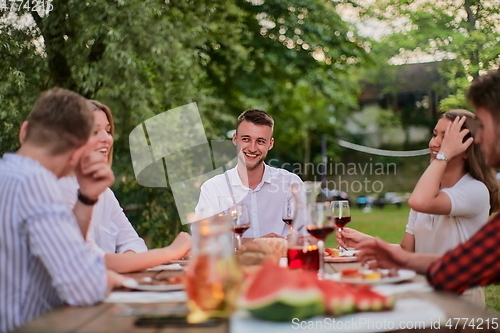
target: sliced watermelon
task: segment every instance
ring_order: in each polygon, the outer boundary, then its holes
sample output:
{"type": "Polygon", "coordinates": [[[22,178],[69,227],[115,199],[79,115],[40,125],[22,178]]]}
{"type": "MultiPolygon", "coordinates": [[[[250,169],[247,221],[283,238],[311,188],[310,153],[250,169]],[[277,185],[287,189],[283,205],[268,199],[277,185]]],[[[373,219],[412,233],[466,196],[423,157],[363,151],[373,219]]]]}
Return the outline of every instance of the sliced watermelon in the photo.
{"type": "Polygon", "coordinates": [[[265,263],[262,268],[251,277],[245,286],[240,302],[241,307],[248,310],[252,315],[258,318],[275,321],[289,321],[295,318],[302,320],[323,313],[324,309],[322,293],[316,282],[316,275],[298,270],[291,270],[287,268],[281,267],[273,263],[265,263]]]}
{"type": "Polygon", "coordinates": [[[345,314],[351,313],[355,311],[355,301],[354,294],[350,290],[350,286],[348,285],[331,280],[317,280],[318,285],[323,293],[324,300],[326,309],[328,314],[335,316],[339,316],[345,314]]]}
{"type": "Polygon", "coordinates": [[[394,300],[392,297],[383,295],[373,291],[371,287],[367,285],[357,285],[359,286],[353,287],[356,300],[356,309],[359,311],[379,311],[392,309],[394,304],[394,300]]]}

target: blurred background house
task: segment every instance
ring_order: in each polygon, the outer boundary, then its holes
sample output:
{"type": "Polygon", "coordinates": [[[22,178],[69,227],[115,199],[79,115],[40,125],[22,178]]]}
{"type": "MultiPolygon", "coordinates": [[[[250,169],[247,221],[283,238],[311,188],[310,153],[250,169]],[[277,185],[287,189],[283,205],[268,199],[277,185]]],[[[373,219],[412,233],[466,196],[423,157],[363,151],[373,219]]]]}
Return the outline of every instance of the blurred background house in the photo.
{"type": "Polygon", "coordinates": [[[447,84],[438,71],[439,62],[428,62],[426,63],[419,63],[387,66],[381,69],[372,77],[368,77],[364,80],[363,87],[358,99],[360,107],[359,111],[355,112],[346,124],[346,130],[355,137],[356,143],[374,147],[402,145],[407,146],[428,140],[430,133],[439,113],[438,108],[439,102],[449,94],[444,88],[447,84]]]}

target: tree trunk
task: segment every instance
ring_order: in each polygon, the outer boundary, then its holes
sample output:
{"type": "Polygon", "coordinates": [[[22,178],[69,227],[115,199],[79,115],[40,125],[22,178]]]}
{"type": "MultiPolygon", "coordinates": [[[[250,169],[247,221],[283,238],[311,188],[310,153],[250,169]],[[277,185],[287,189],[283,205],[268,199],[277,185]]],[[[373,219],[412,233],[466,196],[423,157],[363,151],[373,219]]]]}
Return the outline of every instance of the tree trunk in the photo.
{"type": "MultiPolygon", "coordinates": [[[[472,2],[474,1],[479,8],[480,0],[464,0],[464,8],[467,14],[467,18],[466,22],[469,23],[466,25],[470,36],[476,29],[477,13],[474,13],[472,9],[472,2]]],[[[474,69],[471,72],[472,76],[475,78],[479,77],[480,73],[479,74],[480,65],[479,52],[479,48],[477,48],[471,52],[469,58],[474,69]]]]}
{"type": "Polygon", "coordinates": [[[68,0],[62,0],[54,2],[53,9],[48,16],[41,19],[37,19],[38,14],[31,12],[38,27],[43,35],[49,70],[54,86],[61,87],[81,93],[78,88],[72,76],[72,71],[65,52],[65,44],[66,40],[74,35],[71,30],[69,22],[68,0]]]}

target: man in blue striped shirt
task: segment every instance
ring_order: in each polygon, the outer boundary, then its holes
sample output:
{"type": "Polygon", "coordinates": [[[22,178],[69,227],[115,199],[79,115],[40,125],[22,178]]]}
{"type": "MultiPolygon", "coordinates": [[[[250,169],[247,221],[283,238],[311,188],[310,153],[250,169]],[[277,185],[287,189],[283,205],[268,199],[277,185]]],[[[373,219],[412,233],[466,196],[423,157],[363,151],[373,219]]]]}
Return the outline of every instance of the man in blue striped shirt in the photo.
{"type": "Polygon", "coordinates": [[[82,180],[79,197],[90,213],[94,199],[115,179],[102,169],[100,161],[93,156],[86,157],[86,148],[93,126],[93,109],[89,101],[77,94],[63,89],[54,89],[41,95],[25,123],[21,127],[20,135],[22,146],[16,153],[6,153],[0,160],[0,332],[10,331],[49,310],[64,303],[76,306],[91,305],[102,300],[112,287],[124,281],[122,276],[106,270],[103,257],[92,250],[82,237],[82,231],[86,230],[86,216],[76,218],[65,206],[56,180],[72,171],[83,156],[89,160],[77,167],[82,180]]]}

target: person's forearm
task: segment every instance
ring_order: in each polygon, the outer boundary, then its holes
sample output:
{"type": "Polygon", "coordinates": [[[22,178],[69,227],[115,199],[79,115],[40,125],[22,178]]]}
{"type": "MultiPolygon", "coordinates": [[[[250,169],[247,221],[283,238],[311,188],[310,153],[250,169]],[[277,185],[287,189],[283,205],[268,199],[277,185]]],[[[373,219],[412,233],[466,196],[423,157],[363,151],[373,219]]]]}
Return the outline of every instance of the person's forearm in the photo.
{"type": "Polygon", "coordinates": [[[434,160],[430,164],[417,183],[408,201],[409,206],[415,210],[420,211],[418,208],[419,206],[424,205],[437,197],[439,193],[441,180],[447,166],[447,162],[439,160],[434,160]]]}
{"type": "Polygon", "coordinates": [[[106,273],[107,279],[106,292],[106,296],[110,294],[112,290],[116,287],[120,287],[125,280],[127,278],[114,272],[110,270],[107,270],[106,273]]]}
{"type": "Polygon", "coordinates": [[[84,204],[79,201],[77,201],[73,209],[73,213],[77,221],[78,225],[83,237],[86,241],[87,235],[90,225],[91,218],[92,216],[93,206],[87,205],[84,204]]]}
{"type": "Polygon", "coordinates": [[[436,254],[418,253],[414,253],[410,254],[409,259],[405,267],[409,269],[413,270],[420,274],[425,274],[428,267],[432,262],[440,258],[440,255],[436,254]]]}
{"type": "Polygon", "coordinates": [[[172,260],[177,259],[173,253],[166,248],[160,248],[158,249],[153,249],[146,252],[138,253],[132,252],[118,253],[106,253],[105,256],[106,267],[109,269],[119,273],[126,273],[143,270],[155,266],[166,263],[172,260]]]}

